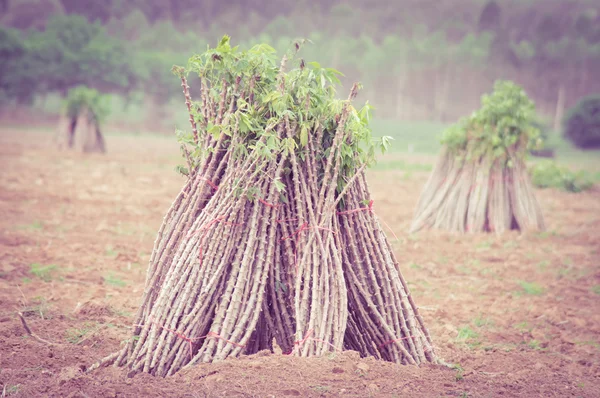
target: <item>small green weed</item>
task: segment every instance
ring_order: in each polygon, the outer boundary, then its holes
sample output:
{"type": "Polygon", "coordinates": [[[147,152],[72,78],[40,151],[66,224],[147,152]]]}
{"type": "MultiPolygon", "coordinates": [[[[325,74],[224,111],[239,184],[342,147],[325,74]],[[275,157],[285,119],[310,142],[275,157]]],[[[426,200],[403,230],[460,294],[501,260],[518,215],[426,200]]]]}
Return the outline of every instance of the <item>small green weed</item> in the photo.
{"type": "Polygon", "coordinates": [[[444,256],[439,256],[437,261],[441,264],[447,264],[449,260],[448,257],[444,256]]]}
{"type": "Polygon", "coordinates": [[[30,266],[30,273],[46,282],[52,281],[53,276],[55,276],[58,267],[52,264],[48,265],[44,265],[37,263],[31,263],[30,266]]]}
{"type": "Polygon", "coordinates": [[[105,255],[112,258],[116,258],[118,255],[119,254],[118,251],[114,250],[114,248],[110,245],[106,246],[105,255]]]}
{"type": "Polygon", "coordinates": [[[18,229],[22,229],[34,231],[35,230],[39,231],[44,229],[44,223],[38,220],[36,220],[31,223],[32,224],[23,225],[19,226],[18,229]]]}
{"type": "Polygon", "coordinates": [[[493,322],[488,318],[483,318],[480,314],[478,317],[473,320],[474,325],[481,328],[484,327],[493,326],[493,322]]]}
{"type": "Polygon", "coordinates": [[[532,327],[525,321],[519,323],[514,325],[514,328],[518,330],[523,333],[526,332],[528,332],[532,330],[532,327]]]}
{"type": "Polygon", "coordinates": [[[461,340],[464,341],[470,339],[477,338],[478,334],[468,326],[464,326],[458,330],[457,340],[461,340]]]}
{"type": "Polygon", "coordinates": [[[415,263],[412,263],[408,266],[412,269],[421,270],[422,268],[421,266],[415,263]]]}
{"type": "Polygon", "coordinates": [[[497,271],[492,268],[483,268],[479,270],[479,274],[482,276],[493,275],[493,274],[497,274],[497,271]]]}
{"type": "Polygon", "coordinates": [[[597,349],[600,349],[600,343],[599,343],[595,341],[576,341],[575,344],[581,346],[591,346],[597,349]]]}
{"type": "Polygon", "coordinates": [[[468,275],[472,274],[473,270],[469,267],[465,265],[461,266],[456,266],[455,268],[456,272],[461,274],[468,275]]]}
{"type": "Polygon", "coordinates": [[[121,309],[116,308],[111,306],[110,309],[113,314],[117,316],[123,317],[127,317],[127,318],[132,316],[131,312],[121,309]]]}
{"type": "Polygon", "coordinates": [[[543,260],[537,264],[537,268],[541,271],[544,272],[550,263],[548,260],[543,260]]]}
{"type": "Polygon", "coordinates": [[[566,266],[568,267],[560,268],[557,272],[560,278],[566,277],[573,273],[573,268],[570,266],[566,266]]]}
{"type": "Polygon", "coordinates": [[[468,347],[472,349],[477,347],[481,345],[481,340],[480,342],[478,338],[480,334],[475,331],[468,325],[464,326],[458,330],[458,334],[456,338],[457,342],[464,343],[468,347]]]}
{"type": "Polygon", "coordinates": [[[330,391],[332,389],[328,386],[324,385],[314,385],[316,386],[311,386],[311,388],[320,393],[326,393],[330,391]]]}
{"type": "Polygon", "coordinates": [[[86,323],[80,328],[71,328],[66,331],[66,337],[65,337],[67,341],[73,344],[77,344],[90,332],[95,329],[97,325],[94,323],[86,323]]]}
{"type": "Polygon", "coordinates": [[[471,259],[468,263],[469,265],[473,267],[478,268],[482,265],[481,264],[480,260],[476,259],[471,259]]]}
{"type": "Polygon", "coordinates": [[[489,250],[492,246],[492,242],[488,241],[484,241],[476,245],[477,252],[478,251],[484,251],[489,250]]]}
{"type": "Polygon", "coordinates": [[[23,307],[20,312],[25,316],[35,315],[39,315],[41,319],[51,319],[53,316],[49,316],[49,312],[50,308],[47,302],[46,298],[38,296],[31,299],[33,304],[23,307]]]}
{"type": "Polygon", "coordinates": [[[533,295],[537,296],[541,295],[546,291],[543,287],[538,284],[534,282],[519,281],[520,282],[518,282],[523,291],[519,293],[524,293],[528,295],[533,295]]]}
{"type": "Polygon", "coordinates": [[[527,343],[528,347],[534,350],[543,350],[542,346],[541,348],[541,343],[537,340],[532,340],[527,343]]]}
{"type": "Polygon", "coordinates": [[[600,285],[595,285],[591,287],[592,294],[593,293],[597,295],[600,295],[600,285]]]}
{"type": "Polygon", "coordinates": [[[512,241],[508,241],[503,244],[503,248],[508,249],[514,248],[518,247],[518,243],[516,241],[510,240],[512,241]]]}
{"type": "Polygon", "coordinates": [[[16,394],[20,392],[21,386],[20,384],[15,384],[17,385],[5,385],[3,389],[2,396],[2,397],[9,396],[16,394]]]}
{"type": "Polygon", "coordinates": [[[456,381],[460,381],[463,380],[464,376],[464,371],[463,367],[459,364],[455,364],[451,367],[456,370],[455,379],[456,381]]]}
{"type": "Polygon", "coordinates": [[[104,282],[108,285],[114,286],[117,287],[123,287],[127,285],[128,284],[124,281],[118,278],[112,274],[108,274],[110,275],[104,277],[104,282]]]}
{"type": "Polygon", "coordinates": [[[129,236],[133,235],[137,232],[137,228],[133,225],[127,224],[118,223],[114,228],[115,235],[116,234],[120,236],[129,236]]]}

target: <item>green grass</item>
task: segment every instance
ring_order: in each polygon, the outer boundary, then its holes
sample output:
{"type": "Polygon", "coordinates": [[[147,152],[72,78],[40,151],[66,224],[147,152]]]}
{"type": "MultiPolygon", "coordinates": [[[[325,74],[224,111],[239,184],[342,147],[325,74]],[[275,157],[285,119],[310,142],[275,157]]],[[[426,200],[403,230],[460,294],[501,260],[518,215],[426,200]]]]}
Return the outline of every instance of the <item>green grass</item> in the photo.
{"type": "Polygon", "coordinates": [[[483,241],[485,242],[478,243],[476,246],[476,251],[478,251],[478,252],[490,250],[492,246],[492,242],[490,241],[483,241]]]}
{"type": "Polygon", "coordinates": [[[472,274],[473,270],[469,267],[465,265],[460,265],[462,266],[456,266],[455,268],[456,272],[461,274],[468,275],[472,274]]]}
{"type": "Polygon", "coordinates": [[[464,370],[462,366],[458,363],[459,364],[455,364],[451,367],[455,370],[456,370],[455,379],[456,381],[460,381],[463,380],[464,376],[464,370]]]}
{"type": "Polygon", "coordinates": [[[597,295],[600,295],[600,285],[596,285],[592,286],[590,290],[591,290],[591,292],[597,295]]]}
{"type": "Polygon", "coordinates": [[[67,330],[65,338],[69,343],[76,344],[80,342],[88,333],[92,331],[97,327],[97,323],[86,323],[80,328],[72,328],[67,330]]]}
{"type": "Polygon", "coordinates": [[[600,343],[593,341],[576,341],[575,344],[579,346],[591,346],[597,349],[600,349],[600,343]]]}
{"type": "Polygon", "coordinates": [[[111,245],[106,246],[105,255],[112,258],[116,258],[118,256],[119,252],[115,250],[114,249],[111,245]]]}
{"type": "Polygon", "coordinates": [[[529,295],[533,295],[537,296],[541,295],[546,291],[543,287],[538,284],[534,282],[518,281],[519,284],[522,289],[523,290],[519,293],[523,293],[529,295]]]}
{"type": "Polygon", "coordinates": [[[32,224],[22,225],[21,225],[16,228],[21,229],[33,231],[40,231],[44,229],[44,223],[38,220],[36,220],[31,223],[32,224]]]}
{"type": "Polygon", "coordinates": [[[541,271],[544,272],[550,263],[548,260],[543,260],[537,264],[537,268],[541,271]]]}
{"type": "Polygon", "coordinates": [[[328,386],[324,385],[314,385],[316,386],[311,386],[311,388],[320,393],[327,393],[332,389],[328,386]]]}
{"type": "Polygon", "coordinates": [[[468,326],[463,326],[458,332],[457,339],[463,341],[471,339],[476,338],[478,337],[478,333],[477,333],[468,326]]]}
{"type": "Polygon", "coordinates": [[[5,385],[2,392],[2,396],[10,396],[16,394],[20,392],[21,386],[20,384],[12,385],[7,385],[9,384],[5,385]]]}
{"type": "Polygon", "coordinates": [[[531,331],[533,329],[529,324],[528,322],[524,321],[514,325],[513,327],[522,333],[531,331]]]}
{"type": "Polygon", "coordinates": [[[457,333],[456,341],[460,343],[464,343],[468,347],[472,349],[477,347],[477,346],[481,345],[481,341],[479,339],[479,334],[468,325],[461,327],[458,331],[458,335],[457,333]]]}
{"type": "Polygon", "coordinates": [[[117,287],[124,287],[128,284],[126,282],[118,278],[112,274],[108,274],[110,275],[104,277],[104,280],[105,284],[117,287]]]}
{"type": "Polygon", "coordinates": [[[56,274],[58,269],[57,265],[49,264],[51,265],[45,265],[37,263],[31,263],[30,266],[30,273],[46,282],[51,281],[56,274]]]}
{"type": "MultiPolygon", "coordinates": [[[[555,149],[555,159],[572,167],[576,170],[587,170],[591,172],[596,173],[600,171],[600,150],[589,150],[583,151],[573,146],[570,142],[566,140],[557,132],[550,132],[546,145],[555,149]]],[[[531,158],[532,163],[544,161],[543,158],[531,158]]]]}
{"type": "Polygon", "coordinates": [[[120,236],[129,236],[134,235],[137,231],[137,230],[136,226],[130,224],[126,224],[118,223],[113,229],[114,233],[120,236]]]}
{"type": "Polygon", "coordinates": [[[532,340],[527,343],[528,347],[534,350],[544,350],[544,349],[541,345],[541,343],[537,340],[532,340]]]}
{"type": "Polygon", "coordinates": [[[493,326],[493,322],[488,318],[483,318],[480,314],[478,317],[473,320],[473,324],[478,327],[482,328],[484,327],[493,326]]]}
{"type": "Polygon", "coordinates": [[[31,304],[28,305],[21,308],[20,311],[22,313],[26,316],[38,316],[42,319],[50,319],[53,317],[49,313],[50,308],[47,302],[46,298],[38,296],[31,299],[31,304]]]}

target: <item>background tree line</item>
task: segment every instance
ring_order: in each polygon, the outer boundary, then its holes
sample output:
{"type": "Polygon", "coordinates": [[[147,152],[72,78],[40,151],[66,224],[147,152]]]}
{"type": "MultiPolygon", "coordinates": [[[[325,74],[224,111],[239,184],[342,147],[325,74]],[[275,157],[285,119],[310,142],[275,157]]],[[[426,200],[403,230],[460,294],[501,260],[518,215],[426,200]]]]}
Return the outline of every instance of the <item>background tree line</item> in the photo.
{"type": "Polygon", "coordinates": [[[523,86],[535,101],[541,114],[559,120],[563,109],[573,105],[583,96],[600,91],[600,7],[595,0],[494,0],[486,2],[475,0],[438,1],[434,0],[358,1],[233,0],[226,2],[213,0],[0,0],[0,102],[5,108],[10,104],[29,104],[48,95],[65,95],[70,88],[83,84],[124,98],[130,102],[143,102],[155,117],[168,118],[169,102],[180,99],[178,79],[171,75],[170,67],[213,44],[224,34],[231,35],[233,43],[246,47],[259,42],[269,42],[280,51],[287,49],[296,38],[304,37],[312,41],[302,51],[304,57],[345,72],[344,84],[348,86],[357,79],[364,83],[365,89],[361,96],[375,106],[377,116],[408,120],[453,120],[477,108],[481,93],[490,92],[494,79],[510,79],[523,86]]]}

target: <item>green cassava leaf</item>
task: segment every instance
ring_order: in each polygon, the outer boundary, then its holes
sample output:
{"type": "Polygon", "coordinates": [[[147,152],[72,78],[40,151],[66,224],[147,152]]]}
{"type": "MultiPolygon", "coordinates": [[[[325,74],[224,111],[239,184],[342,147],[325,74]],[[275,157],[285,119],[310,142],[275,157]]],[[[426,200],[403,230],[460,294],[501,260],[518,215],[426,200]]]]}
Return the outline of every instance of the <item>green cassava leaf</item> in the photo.
{"type": "Polygon", "coordinates": [[[308,143],[308,129],[306,126],[302,126],[300,133],[300,142],[302,147],[305,147],[308,143]]]}

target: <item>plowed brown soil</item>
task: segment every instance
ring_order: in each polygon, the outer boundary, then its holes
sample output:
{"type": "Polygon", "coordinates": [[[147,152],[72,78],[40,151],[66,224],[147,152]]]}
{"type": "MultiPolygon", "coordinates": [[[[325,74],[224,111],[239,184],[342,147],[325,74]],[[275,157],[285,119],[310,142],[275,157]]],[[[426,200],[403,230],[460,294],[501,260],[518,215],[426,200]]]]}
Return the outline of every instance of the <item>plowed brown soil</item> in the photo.
{"type": "Polygon", "coordinates": [[[288,397],[414,397],[454,396],[459,397],[600,397],[600,191],[572,194],[549,190],[537,191],[549,227],[546,233],[455,236],[431,231],[412,236],[406,233],[427,172],[379,171],[369,173],[376,213],[396,232],[395,250],[442,359],[457,365],[454,369],[441,366],[405,367],[359,357],[352,352],[311,359],[264,353],[210,365],[201,365],[165,380],[142,374],[128,379],[126,369],[104,368],[87,375],[83,369],[117,349],[126,337],[144,287],[145,271],[155,234],[166,210],[184,182],[173,170],[178,160],[177,145],[171,137],[107,137],[108,155],[84,155],[56,151],[49,143],[49,132],[0,129],[0,397],[288,397]],[[20,311],[35,334],[55,344],[46,345],[27,335],[16,314],[20,311]]]}

